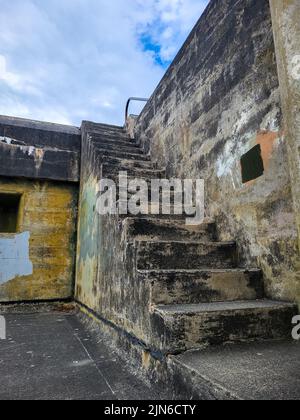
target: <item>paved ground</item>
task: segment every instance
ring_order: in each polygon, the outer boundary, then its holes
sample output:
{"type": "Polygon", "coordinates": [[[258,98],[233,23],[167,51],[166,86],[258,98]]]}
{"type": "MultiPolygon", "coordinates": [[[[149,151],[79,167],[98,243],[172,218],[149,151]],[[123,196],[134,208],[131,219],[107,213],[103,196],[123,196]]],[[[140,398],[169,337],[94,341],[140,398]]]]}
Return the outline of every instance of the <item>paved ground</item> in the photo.
{"type": "Polygon", "coordinates": [[[97,343],[82,326],[75,315],[49,313],[51,314],[9,314],[5,315],[7,322],[7,340],[0,340],[0,400],[33,399],[61,400],[84,399],[113,400],[140,399],[159,399],[159,395],[147,387],[142,380],[129,371],[113,352],[102,341],[97,343]]]}

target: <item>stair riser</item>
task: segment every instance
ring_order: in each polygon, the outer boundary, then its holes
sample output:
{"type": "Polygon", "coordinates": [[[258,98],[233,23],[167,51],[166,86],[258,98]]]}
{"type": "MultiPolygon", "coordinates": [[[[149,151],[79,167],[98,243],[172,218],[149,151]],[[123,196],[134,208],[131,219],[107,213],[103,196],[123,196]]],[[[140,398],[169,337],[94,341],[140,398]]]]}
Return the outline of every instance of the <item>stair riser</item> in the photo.
{"type": "MultiPolygon", "coordinates": [[[[169,204],[170,205],[174,208],[175,198],[176,200],[176,207],[179,208],[183,208],[184,210],[184,198],[183,196],[181,200],[174,196],[174,194],[171,194],[170,197],[160,192],[159,196],[159,200],[161,204],[164,203],[164,207],[168,208],[169,204]]],[[[147,180],[148,186],[148,203],[152,202],[151,184],[151,180],[149,179],[147,180]]],[[[128,199],[136,193],[134,190],[133,192],[129,191],[128,194],[128,199]]],[[[159,177],[158,179],[163,179],[165,178],[165,174],[166,173],[162,172],[159,177]]],[[[156,197],[154,201],[153,199],[153,203],[157,203],[158,201],[156,197]]],[[[125,171],[127,170],[128,172],[128,168],[124,168],[123,170],[125,171]]],[[[194,201],[192,206],[196,207],[194,201]]]]}
{"type": "MultiPolygon", "coordinates": [[[[125,215],[118,214],[118,216],[122,219],[141,220],[150,219],[157,220],[158,216],[150,214],[146,215],[142,214],[136,215],[129,214],[125,215]]],[[[186,216],[182,215],[159,215],[159,220],[164,220],[169,223],[184,223],[186,216]]]]}
{"type": "MultiPolygon", "coordinates": [[[[176,207],[175,209],[173,205],[167,207],[165,206],[162,210],[161,203],[143,204],[139,203],[139,214],[143,215],[144,216],[150,215],[155,216],[179,216],[188,218],[189,216],[184,213],[182,208],[181,208],[176,207]]],[[[119,199],[118,202],[119,206],[123,206],[120,208],[124,208],[127,205],[128,210],[130,207],[131,203],[136,203],[136,200],[132,201],[130,200],[133,200],[133,196],[128,196],[128,198],[127,202],[123,200],[122,203],[119,199]]]]}
{"type": "Polygon", "coordinates": [[[296,312],[296,308],[282,308],[278,309],[253,309],[225,312],[217,312],[178,316],[165,319],[158,314],[154,314],[152,320],[153,329],[159,338],[156,344],[160,350],[166,353],[178,353],[193,349],[230,343],[234,343],[276,339],[289,339],[291,336],[291,321],[296,312]]]}
{"type": "Polygon", "coordinates": [[[158,305],[185,304],[194,304],[210,302],[248,300],[262,299],[264,296],[264,291],[262,277],[259,271],[250,273],[238,272],[233,272],[213,273],[208,271],[198,274],[166,274],[160,273],[156,275],[149,275],[148,281],[150,281],[152,293],[152,303],[158,305]]]}
{"type": "Polygon", "coordinates": [[[135,140],[130,138],[125,132],[104,131],[103,131],[92,131],[90,134],[91,137],[94,138],[98,139],[105,138],[118,139],[122,141],[135,142],[135,140]]]}
{"type": "Polygon", "coordinates": [[[103,156],[102,160],[101,161],[106,164],[109,165],[116,166],[120,166],[121,168],[125,168],[125,170],[138,168],[141,169],[150,170],[154,170],[154,168],[151,162],[150,161],[136,160],[132,160],[120,159],[113,157],[107,156],[103,156]]]}
{"type": "Polygon", "coordinates": [[[159,171],[142,169],[134,168],[123,167],[119,166],[119,167],[104,164],[102,168],[102,175],[107,178],[109,177],[116,178],[117,181],[119,181],[119,176],[120,172],[126,172],[128,177],[128,182],[133,180],[138,179],[144,180],[151,185],[151,179],[160,179],[165,175],[164,172],[159,171]]]}
{"type": "Polygon", "coordinates": [[[211,268],[218,269],[235,268],[237,264],[236,257],[236,246],[227,244],[203,244],[175,243],[171,244],[157,243],[145,243],[139,248],[137,259],[137,268],[142,270],[175,269],[194,269],[211,268]]]}
{"type": "Polygon", "coordinates": [[[121,152],[139,155],[142,155],[143,153],[142,149],[141,149],[137,147],[118,144],[99,143],[95,143],[94,141],[94,146],[97,148],[99,148],[108,152],[121,152]]]}
{"type": "Polygon", "coordinates": [[[141,149],[133,142],[135,141],[124,140],[126,139],[123,140],[117,137],[116,138],[110,137],[103,137],[93,136],[92,135],[91,140],[95,146],[101,147],[102,145],[117,146],[132,147],[136,147],[138,151],[139,150],[141,149]]]}
{"type": "Polygon", "coordinates": [[[177,241],[183,240],[192,241],[214,241],[216,238],[216,229],[214,224],[207,224],[197,227],[190,228],[184,225],[177,225],[173,223],[159,223],[155,220],[151,221],[143,220],[144,221],[137,220],[127,224],[127,235],[134,238],[145,237],[154,240],[177,241]]]}
{"type": "Polygon", "coordinates": [[[94,130],[90,132],[90,135],[94,137],[94,136],[98,138],[106,137],[117,138],[123,139],[129,141],[136,141],[132,139],[131,138],[124,130],[117,131],[115,130],[94,130]]]}
{"type": "Polygon", "coordinates": [[[100,147],[95,147],[94,150],[96,155],[99,155],[100,159],[100,162],[106,156],[116,157],[120,159],[133,160],[142,160],[148,162],[150,161],[150,160],[149,156],[145,156],[144,154],[140,154],[132,153],[126,151],[114,150],[106,150],[100,147]]]}
{"type": "Polygon", "coordinates": [[[101,124],[89,124],[89,133],[94,134],[100,134],[98,135],[106,134],[121,135],[128,136],[125,129],[123,127],[113,126],[101,124]]]}

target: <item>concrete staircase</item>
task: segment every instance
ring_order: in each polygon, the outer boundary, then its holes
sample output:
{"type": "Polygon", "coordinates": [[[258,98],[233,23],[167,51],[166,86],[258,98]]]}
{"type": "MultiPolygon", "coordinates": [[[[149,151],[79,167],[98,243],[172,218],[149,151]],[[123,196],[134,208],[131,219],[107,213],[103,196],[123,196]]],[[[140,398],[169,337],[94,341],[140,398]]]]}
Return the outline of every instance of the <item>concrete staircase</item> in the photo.
{"type": "MultiPolygon", "coordinates": [[[[239,267],[236,242],[218,242],[215,224],[209,220],[199,227],[190,227],[185,225],[185,216],[162,216],[141,214],[137,216],[122,216],[127,243],[131,245],[131,253],[122,257],[134,259],[134,270],[137,281],[146,283],[150,289],[149,315],[151,328],[149,343],[146,343],[151,349],[166,354],[175,354],[204,347],[231,343],[289,338],[291,333],[291,319],[297,312],[297,307],[292,304],[265,300],[262,275],[260,269],[239,267]]],[[[161,178],[165,176],[164,171],[157,170],[135,141],[131,140],[122,128],[94,124],[89,133],[89,140],[93,145],[93,157],[101,169],[102,177],[117,179],[119,171],[127,171],[129,176],[141,178],[149,183],[152,178],[161,178]]]]}

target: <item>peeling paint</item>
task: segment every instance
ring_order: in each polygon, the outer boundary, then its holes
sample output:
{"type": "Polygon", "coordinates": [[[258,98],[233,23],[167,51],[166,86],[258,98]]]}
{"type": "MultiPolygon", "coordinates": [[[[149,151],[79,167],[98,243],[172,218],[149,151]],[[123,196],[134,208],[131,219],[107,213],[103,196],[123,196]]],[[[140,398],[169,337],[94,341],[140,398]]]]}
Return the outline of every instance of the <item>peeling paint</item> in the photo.
{"type": "Polygon", "coordinates": [[[5,144],[11,145],[14,140],[14,139],[6,137],[4,137],[0,136],[0,142],[7,143],[5,144]]]}
{"type": "Polygon", "coordinates": [[[5,237],[0,236],[0,259],[1,263],[0,276],[0,285],[6,283],[14,278],[24,276],[28,276],[32,275],[33,271],[33,265],[29,257],[29,246],[30,232],[23,232],[23,233],[14,235],[10,235],[5,237]]]}
{"type": "Polygon", "coordinates": [[[241,156],[248,151],[249,147],[248,145],[242,145],[236,151],[236,146],[233,140],[232,142],[226,143],[222,156],[217,160],[216,165],[216,171],[218,178],[220,178],[231,174],[235,166],[238,166],[239,164],[238,156],[241,156]]]}
{"type": "Polygon", "coordinates": [[[278,140],[280,133],[276,132],[271,132],[263,131],[258,133],[257,138],[257,144],[261,145],[262,158],[264,163],[264,167],[266,171],[269,167],[273,152],[276,145],[276,141],[278,140]]]}
{"type": "Polygon", "coordinates": [[[20,146],[20,148],[23,152],[25,154],[34,158],[36,169],[38,170],[40,169],[43,162],[44,156],[47,149],[48,148],[40,149],[42,148],[37,148],[33,146],[20,146]]]}

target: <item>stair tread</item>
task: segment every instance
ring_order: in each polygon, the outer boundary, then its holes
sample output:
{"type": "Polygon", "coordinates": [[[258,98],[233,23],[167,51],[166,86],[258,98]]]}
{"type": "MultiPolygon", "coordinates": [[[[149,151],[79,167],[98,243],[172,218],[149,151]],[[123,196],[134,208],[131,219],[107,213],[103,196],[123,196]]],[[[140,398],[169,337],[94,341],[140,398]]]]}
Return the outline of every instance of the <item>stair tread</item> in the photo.
{"type": "Polygon", "coordinates": [[[178,275],[178,276],[183,274],[188,275],[195,275],[205,273],[254,273],[261,272],[261,269],[257,268],[247,269],[248,268],[243,268],[221,269],[214,269],[209,268],[205,269],[159,269],[143,270],[139,269],[138,272],[152,275],[151,274],[178,275]]]}
{"type": "Polygon", "coordinates": [[[90,129],[89,131],[93,131],[94,129],[113,130],[124,132],[126,132],[124,128],[124,126],[120,126],[109,124],[102,123],[98,123],[91,121],[87,121],[88,125],[89,125],[90,129]]]}
{"type": "Polygon", "coordinates": [[[95,145],[108,144],[119,146],[121,146],[139,149],[139,145],[131,141],[124,139],[118,137],[104,136],[99,137],[91,136],[91,140],[95,145]]]}
{"type": "Polygon", "coordinates": [[[166,240],[168,241],[162,240],[142,240],[136,239],[135,242],[139,244],[155,244],[170,245],[175,244],[173,245],[180,244],[185,244],[188,246],[198,245],[217,246],[224,246],[228,245],[229,246],[236,245],[235,241],[190,241],[182,240],[166,240]]]}
{"type": "MultiPolygon", "coordinates": [[[[145,174],[150,175],[148,174],[159,175],[163,175],[165,174],[165,170],[161,170],[149,168],[150,169],[146,168],[132,167],[127,169],[128,172],[134,171],[138,174],[145,174]]],[[[121,165],[115,164],[103,163],[103,168],[109,172],[113,173],[120,172],[126,172],[126,170],[122,170],[125,168],[120,168],[121,165]]]]}
{"type": "Polygon", "coordinates": [[[127,164],[132,166],[134,164],[141,164],[147,169],[155,169],[152,162],[151,161],[147,161],[140,159],[132,160],[124,158],[110,156],[108,153],[105,157],[105,158],[109,159],[108,163],[113,162],[115,162],[110,164],[115,165],[121,164],[119,165],[125,165],[127,164]]]}
{"type": "MultiPolygon", "coordinates": [[[[142,219],[146,221],[149,220],[149,222],[159,224],[168,225],[173,223],[165,220],[166,219],[161,219],[158,214],[157,217],[155,220],[151,219],[152,218],[147,219],[147,216],[142,219]]],[[[205,226],[215,224],[215,222],[211,219],[205,219],[204,222],[197,226],[192,226],[192,229],[196,229],[202,226],[205,226]]],[[[184,221],[180,222],[182,223],[174,222],[174,224],[177,226],[191,228],[191,226],[186,225],[184,221]]]]}
{"type": "Polygon", "coordinates": [[[118,157],[122,159],[126,157],[130,159],[131,160],[138,160],[136,161],[142,160],[146,162],[151,162],[150,157],[142,153],[133,153],[122,150],[108,150],[104,148],[101,148],[101,146],[94,144],[94,148],[95,152],[100,154],[104,156],[118,157]]]}
{"type": "Polygon", "coordinates": [[[109,141],[113,143],[120,143],[128,146],[139,147],[139,146],[134,139],[133,141],[130,137],[124,137],[117,134],[116,135],[112,134],[101,134],[94,133],[90,134],[90,140],[96,143],[98,143],[109,141]]]}
{"type": "MultiPolygon", "coordinates": [[[[195,226],[190,226],[185,224],[187,223],[183,220],[176,220],[172,221],[172,220],[169,221],[157,215],[158,216],[154,219],[149,217],[147,219],[147,216],[143,217],[142,221],[147,221],[152,224],[159,224],[163,225],[172,226],[174,223],[174,227],[186,228],[189,229],[196,230],[202,226],[202,227],[214,224],[216,223],[211,219],[206,219],[201,225],[195,226]]],[[[130,221],[132,219],[128,218],[129,222],[130,221]]],[[[138,218],[136,222],[139,222],[138,218]]]]}
{"type": "MultiPolygon", "coordinates": [[[[147,218],[147,220],[151,219],[151,218],[155,219],[156,217],[156,215],[148,214],[147,215],[142,213],[141,214],[135,215],[128,214],[126,215],[119,215],[121,214],[117,215],[124,220],[125,219],[129,219],[134,220],[132,219],[137,219],[141,220],[142,219],[147,218]]],[[[172,214],[168,215],[160,215],[161,218],[164,218],[164,220],[172,222],[172,221],[177,222],[183,220],[185,220],[186,215],[177,215],[172,214]]],[[[137,241],[134,237],[133,240],[130,242],[137,242],[137,241]]],[[[142,243],[147,241],[143,239],[142,243]]]]}
{"type": "Polygon", "coordinates": [[[143,154],[142,150],[140,150],[140,153],[135,153],[129,152],[123,149],[124,150],[110,150],[103,148],[99,145],[96,145],[95,143],[94,147],[95,151],[104,155],[107,155],[112,156],[117,153],[118,155],[122,156],[122,155],[126,156],[130,156],[137,160],[145,160],[150,161],[150,157],[143,154]]]}
{"type": "Polygon", "coordinates": [[[124,153],[128,153],[139,156],[144,155],[144,151],[140,148],[133,145],[119,144],[110,142],[105,142],[101,143],[93,142],[93,145],[96,150],[100,149],[108,151],[108,153],[115,152],[124,153]]]}
{"type": "Polygon", "coordinates": [[[167,315],[181,315],[198,314],[212,312],[227,312],[241,310],[262,309],[291,308],[295,307],[295,304],[283,302],[268,300],[256,300],[252,301],[244,301],[222,302],[203,303],[197,304],[184,304],[164,305],[160,305],[156,307],[155,311],[167,315]]]}

